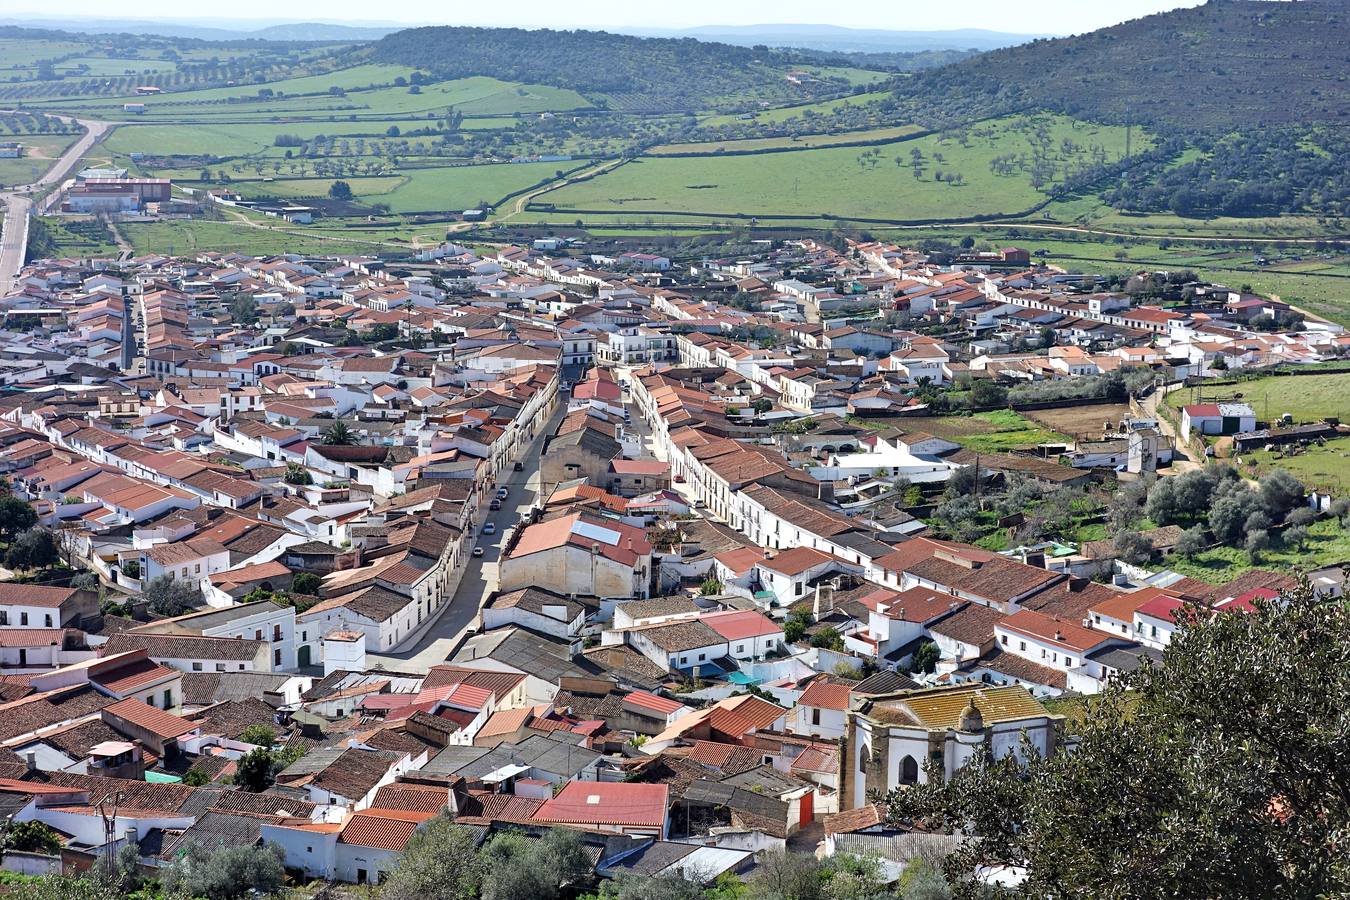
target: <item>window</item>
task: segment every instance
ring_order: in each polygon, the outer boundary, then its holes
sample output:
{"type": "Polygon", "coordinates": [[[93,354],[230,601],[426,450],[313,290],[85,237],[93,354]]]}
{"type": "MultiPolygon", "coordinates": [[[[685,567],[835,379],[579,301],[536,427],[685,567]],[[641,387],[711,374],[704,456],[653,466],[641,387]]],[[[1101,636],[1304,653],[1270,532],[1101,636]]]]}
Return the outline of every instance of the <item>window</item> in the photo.
{"type": "Polygon", "coordinates": [[[1026,645],[1025,641],[1021,641],[1019,642],[1020,646],[1020,650],[1024,652],[1025,652],[1027,648],[1026,645]]]}
{"type": "Polygon", "coordinates": [[[280,668],[282,664],[282,655],[281,650],[277,649],[278,650],[274,650],[273,657],[274,657],[273,662],[274,667],[280,668]]]}
{"type": "Polygon", "coordinates": [[[29,617],[27,612],[22,612],[20,616],[20,621],[21,625],[25,626],[29,624],[29,617]]]}
{"type": "Polygon", "coordinates": [[[811,713],[811,724],[814,725],[819,726],[821,722],[821,710],[818,708],[812,708],[811,713]]]}
{"type": "Polygon", "coordinates": [[[199,672],[203,670],[203,664],[200,662],[192,662],[192,670],[195,672],[199,672]]]}
{"type": "Polygon", "coordinates": [[[262,640],[263,634],[262,629],[255,629],[255,640],[262,640]]]}
{"type": "Polygon", "coordinates": [[[45,627],[49,628],[53,626],[53,620],[51,614],[45,614],[45,627]]]}
{"type": "Polygon", "coordinates": [[[918,780],[918,763],[912,756],[906,755],[901,761],[900,765],[899,778],[901,784],[916,784],[918,780]]]}
{"type": "Polygon", "coordinates": [[[745,644],[738,644],[736,647],[736,653],[745,653],[745,644]]]}
{"type": "Polygon", "coordinates": [[[163,693],[163,708],[167,710],[171,709],[173,704],[172,701],[172,690],[166,689],[163,693]]]}
{"type": "Polygon", "coordinates": [[[1064,661],[1066,667],[1073,667],[1073,658],[1066,656],[1064,661]]]}
{"type": "Polygon", "coordinates": [[[0,625],[5,625],[6,627],[9,623],[9,616],[7,611],[0,611],[0,625]]]}
{"type": "Polygon", "coordinates": [[[201,563],[196,563],[194,567],[195,574],[200,574],[201,570],[201,563]]]}
{"type": "Polygon", "coordinates": [[[218,672],[226,672],[225,663],[215,663],[215,670],[218,672]]]}
{"type": "Polygon", "coordinates": [[[1008,643],[1008,638],[1006,635],[1002,635],[1004,636],[1001,636],[1001,641],[1002,645],[1006,646],[1008,643]]]}

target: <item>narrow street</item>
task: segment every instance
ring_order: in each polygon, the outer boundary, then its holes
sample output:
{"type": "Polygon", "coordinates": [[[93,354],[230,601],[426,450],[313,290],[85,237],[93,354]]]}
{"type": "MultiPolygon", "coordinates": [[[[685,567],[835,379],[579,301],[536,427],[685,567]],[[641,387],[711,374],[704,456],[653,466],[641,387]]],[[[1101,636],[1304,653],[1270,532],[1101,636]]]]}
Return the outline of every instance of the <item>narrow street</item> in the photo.
{"type": "Polygon", "coordinates": [[[480,557],[470,556],[454,595],[412,644],[392,652],[367,656],[369,666],[410,673],[423,673],[450,656],[477,621],[482,606],[498,586],[498,563],[508,530],[522,519],[539,498],[541,458],[545,440],[557,427],[566,412],[565,395],[560,395],[558,408],[536,435],[520,458],[524,470],[518,472],[507,466],[497,483],[509,491],[498,512],[489,510],[488,504],[496,492],[485,498],[476,529],[478,536],[472,546],[481,546],[485,553],[480,557]],[[496,524],[496,534],[486,536],[481,533],[483,524],[490,521],[496,524]]]}

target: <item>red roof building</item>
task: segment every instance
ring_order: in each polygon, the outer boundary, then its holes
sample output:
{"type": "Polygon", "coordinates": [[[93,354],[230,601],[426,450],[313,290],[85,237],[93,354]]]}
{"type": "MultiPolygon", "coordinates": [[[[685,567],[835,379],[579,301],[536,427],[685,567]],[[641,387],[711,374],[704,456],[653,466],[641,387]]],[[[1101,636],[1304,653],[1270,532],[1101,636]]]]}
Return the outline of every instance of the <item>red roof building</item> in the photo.
{"type": "Polygon", "coordinates": [[[532,817],[537,824],[548,824],[581,826],[595,831],[664,838],[669,804],[669,789],[667,785],[618,782],[573,781],[566,784],[556,796],[544,802],[532,817]]]}

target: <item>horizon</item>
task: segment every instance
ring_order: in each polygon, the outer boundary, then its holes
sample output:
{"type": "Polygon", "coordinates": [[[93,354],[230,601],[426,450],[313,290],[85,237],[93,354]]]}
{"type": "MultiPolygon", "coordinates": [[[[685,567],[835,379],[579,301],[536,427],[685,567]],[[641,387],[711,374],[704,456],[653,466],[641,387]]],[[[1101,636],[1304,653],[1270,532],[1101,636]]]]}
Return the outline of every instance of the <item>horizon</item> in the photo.
{"type": "Polygon", "coordinates": [[[970,30],[989,31],[1028,37],[1078,34],[1164,11],[1199,5],[1205,0],[1124,0],[1105,9],[1073,0],[1025,0],[1014,8],[994,0],[954,0],[937,8],[926,6],[910,10],[905,3],[879,16],[873,13],[844,14],[832,21],[821,21],[819,6],[799,0],[776,5],[746,4],[729,15],[725,5],[705,0],[693,0],[680,6],[681,17],[653,23],[649,17],[628,18],[630,7],[615,0],[590,0],[562,11],[536,0],[529,0],[509,19],[485,11],[449,18],[429,4],[406,4],[418,13],[379,20],[357,14],[367,8],[349,0],[298,4],[297,16],[275,17],[273,5],[262,0],[239,0],[235,6],[239,14],[230,18],[175,15],[180,6],[167,0],[148,0],[126,15],[108,15],[106,5],[88,0],[61,0],[54,8],[17,10],[4,14],[4,20],[69,21],[73,24],[113,22],[156,23],[247,32],[279,25],[318,24],[373,28],[405,28],[431,26],[519,27],[531,30],[547,28],[657,33],[695,29],[796,27],[839,28],[861,31],[938,32],[970,30]]]}

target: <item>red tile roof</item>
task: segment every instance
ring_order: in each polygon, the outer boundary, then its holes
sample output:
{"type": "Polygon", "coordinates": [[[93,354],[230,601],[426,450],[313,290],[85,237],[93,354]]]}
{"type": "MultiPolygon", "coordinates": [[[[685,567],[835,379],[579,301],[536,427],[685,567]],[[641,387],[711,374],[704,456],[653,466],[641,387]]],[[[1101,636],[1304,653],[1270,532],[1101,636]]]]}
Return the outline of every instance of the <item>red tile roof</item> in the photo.
{"type": "Polygon", "coordinates": [[[996,626],[1033,638],[1071,648],[1082,654],[1112,638],[1107,634],[1031,610],[1023,609],[1003,619],[996,626]]]}
{"type": "Polygon", "coordinates": [[[173,738],[200,728],[200,723],[191,721],[152,706],[136,698],[128,698],[104,708],[102,712],[106,716],[110,715],[131,724],[144,729],[162,738],[173,738]]]}
{"type": "Polygon", "coordinates": [[[644,710],[649,710],[664,716],[668,715],[682,708],[683,704],[675,700],[663,697],[644,691],[634,691],[623,697],[623,703],[632,705],[644,710]]]}
{"type": "Polygon", "coordinates": [[[370,848],[401,852],[406,849],[408,842],[419,825],[435,816],[435,812],[375,809],[371,808],[352,814],[340,832],[339,839],[342,843],[370,848]]]}
{"type": "Polygon", "coordinates": [[[755,610],[743,610],[712,613],[701,616],[700,620],[710,627],[725,639],[731,641],[782,633],[782,627],[755,610]]]}
{"type": "Polygon", "coordinates": [[[533,817],[536,822],[555,824],[588,824],[660,828],[664,827],[669,805],[669,787],[664,784],[643,784],[639,783],[574,781],[566,784],[557,796],[544,802],[533,817]]]}
{"type": "Polygon", "coordinates": [[[799,699],[799,705],[843,711],[848,709],[850,690],[849,686],[828,682],[823,678],[810,683],[799,699]]]}

